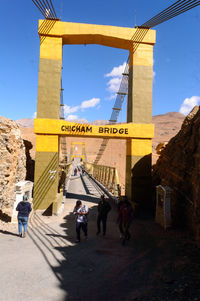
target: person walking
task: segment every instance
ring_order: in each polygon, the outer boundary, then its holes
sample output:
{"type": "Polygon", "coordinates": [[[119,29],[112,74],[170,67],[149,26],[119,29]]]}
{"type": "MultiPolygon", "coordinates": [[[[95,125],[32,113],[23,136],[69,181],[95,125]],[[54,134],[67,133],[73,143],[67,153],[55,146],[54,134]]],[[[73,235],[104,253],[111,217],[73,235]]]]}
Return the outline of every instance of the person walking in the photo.
{"type": "Polygon", "coordinates": [[[119,213],[122,205],[124,205],[124,200],[121,199],[117,205],[118,212],[117,221],[119,228],[120,235],[120,239],[124,238],[123,237],[123,232],[122,219],[122,215],[120,214],[119,213]]]}
{"type": "Polygon", "coordinates": [[[122,244],[124,245],[127,240],[130,240],[131,235],[130,234],[129,229],[134,216],[134,212],[132,207],[128,200],[126,198],[125,200],[121,205],[119,208],[118,217],[117,216],[117,221],[119,225],[120,232],[123,236],[122,244]]]}
{"type": "Polygon", "coordinates": [[[88,228],[88,217],[87,219],[88,212],[88,208],[85,204],[84,206],[80,200],[77,200],[76,205],[73,211],[73,213],[76,217],[76,231],[77,239],[76,241],[77,243],[80,242],[80,234],[81,228],[84,233],[86,240],[88,239],[87,226],[88,228]]]}
{"type": "Polygon", "coordinates": [[[103,234],[105,237],[106,231],[107,216],[111,208],[111,207],[109,203],[105,199],[104,195],[101,195],[101,198],[98,205],[98,209],[97,226],[97,233],[95,234],[99,235],[101,231],[101,224],[102,222],[103,230],[103,234]]]}
{"type": "Polygon", "coordinates": [[[22,237],[26,237],[27,232],[28,224],[29,215],[32,209],[30,203],[29,204],[27,195],[24,195],[23,197],[23,201],[19,202],[16,208],[16,211],[18,211],[18,224],[19,236],[22,237]]]}

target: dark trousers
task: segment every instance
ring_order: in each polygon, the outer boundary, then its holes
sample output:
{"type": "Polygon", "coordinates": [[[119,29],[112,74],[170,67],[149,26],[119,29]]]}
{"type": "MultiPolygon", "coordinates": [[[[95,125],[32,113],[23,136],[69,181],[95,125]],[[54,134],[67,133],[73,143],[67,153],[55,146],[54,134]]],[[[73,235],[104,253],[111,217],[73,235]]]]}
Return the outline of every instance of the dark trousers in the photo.
{"type": "Polygon", "coordinates": [[[119,224],[119,226],[121,234],[123,234],[123,239],[122,244],[125,244],[125,241],[130,239],[131,237],[131,235],[129,231],[130,225],[131,223],[129,222],[125,222],[127,223],[121,223],[121,228],[119,224]]]}
{"type": "Polygon", "coordinates": [[[77,240],[80,240],[80,233],[81,227],[83,232],[84,232],[85,236],[87,236],[87,223],[77,222],[76,221],[76,226],[77,240]]]}
{"type": "Polygon", "coordinates": [[[101,230],[101,223],[102,221],[103,229],[103,233],[105,236],[106,232],[106,228],[107,216],[98,215],[97,220],[97,230],[100,234],[101,230]]]}

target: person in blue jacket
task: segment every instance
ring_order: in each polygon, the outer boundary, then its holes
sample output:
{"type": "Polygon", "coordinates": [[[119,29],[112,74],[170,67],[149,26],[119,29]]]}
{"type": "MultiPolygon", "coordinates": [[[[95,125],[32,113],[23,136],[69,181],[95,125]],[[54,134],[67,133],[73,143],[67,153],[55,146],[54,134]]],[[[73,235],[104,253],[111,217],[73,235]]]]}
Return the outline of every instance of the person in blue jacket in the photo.
{"type": "Polygon", "coordinates": [[[19,236],[22,237],[26,237],[27,232],[28,222],[29,215],[32,209],[30,203],[29,204],[27,195],[24,195],[23,197],[23,201],[19,202],[19,203],[16,208],[16,211],[18,211],[18,222],[19,236]],[[22,228],[24,228],[24,232],[22,235],[22,228]]]}

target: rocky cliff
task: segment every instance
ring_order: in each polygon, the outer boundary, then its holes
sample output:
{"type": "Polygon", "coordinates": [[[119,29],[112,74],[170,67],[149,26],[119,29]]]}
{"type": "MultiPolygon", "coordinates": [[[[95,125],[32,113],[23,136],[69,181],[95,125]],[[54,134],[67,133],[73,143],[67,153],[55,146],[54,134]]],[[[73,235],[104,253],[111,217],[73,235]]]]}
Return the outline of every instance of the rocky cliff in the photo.
{"type": "Polygon", "coordinates": [[[185,119],[182,125],[181,129],[175,137],[171,139],[164,149],[161,152],[159,159],[154,167],[153,176],[154,184],[161,184],[169,186],[173,189],[171,200],[173,223],[188,227],[195,235],[197,239],[200,239],[200,183],[199,179],[200,171],[200,107],[197,105],[185,119]]]}
{"type": "Polygon", "coordinates": [[[15,122],[7,118],[0,117],[0,215],[6,216],[10,216],[14,201],[15,201],[15,184],[21,180],[25,180],[26,176],[26,156],[24,143],[21,134],[19,127],[15,122]]]}

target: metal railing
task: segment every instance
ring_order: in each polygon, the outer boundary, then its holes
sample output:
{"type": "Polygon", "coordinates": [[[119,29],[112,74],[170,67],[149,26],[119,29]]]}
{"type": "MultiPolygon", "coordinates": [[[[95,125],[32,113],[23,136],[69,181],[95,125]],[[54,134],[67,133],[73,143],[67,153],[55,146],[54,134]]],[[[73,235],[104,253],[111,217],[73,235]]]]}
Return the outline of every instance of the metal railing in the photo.
{"type": "Polygon", "coordinates": [[[116,197],[120,197],[121,195],[121,187],[119,183],[118,173],[116,168],[114,167],[107,166],[94,164],[95,163],[87,163],[87,161],[84,165],[85,170],[93,177],[99,182],[110,192],[116,197]]]}

